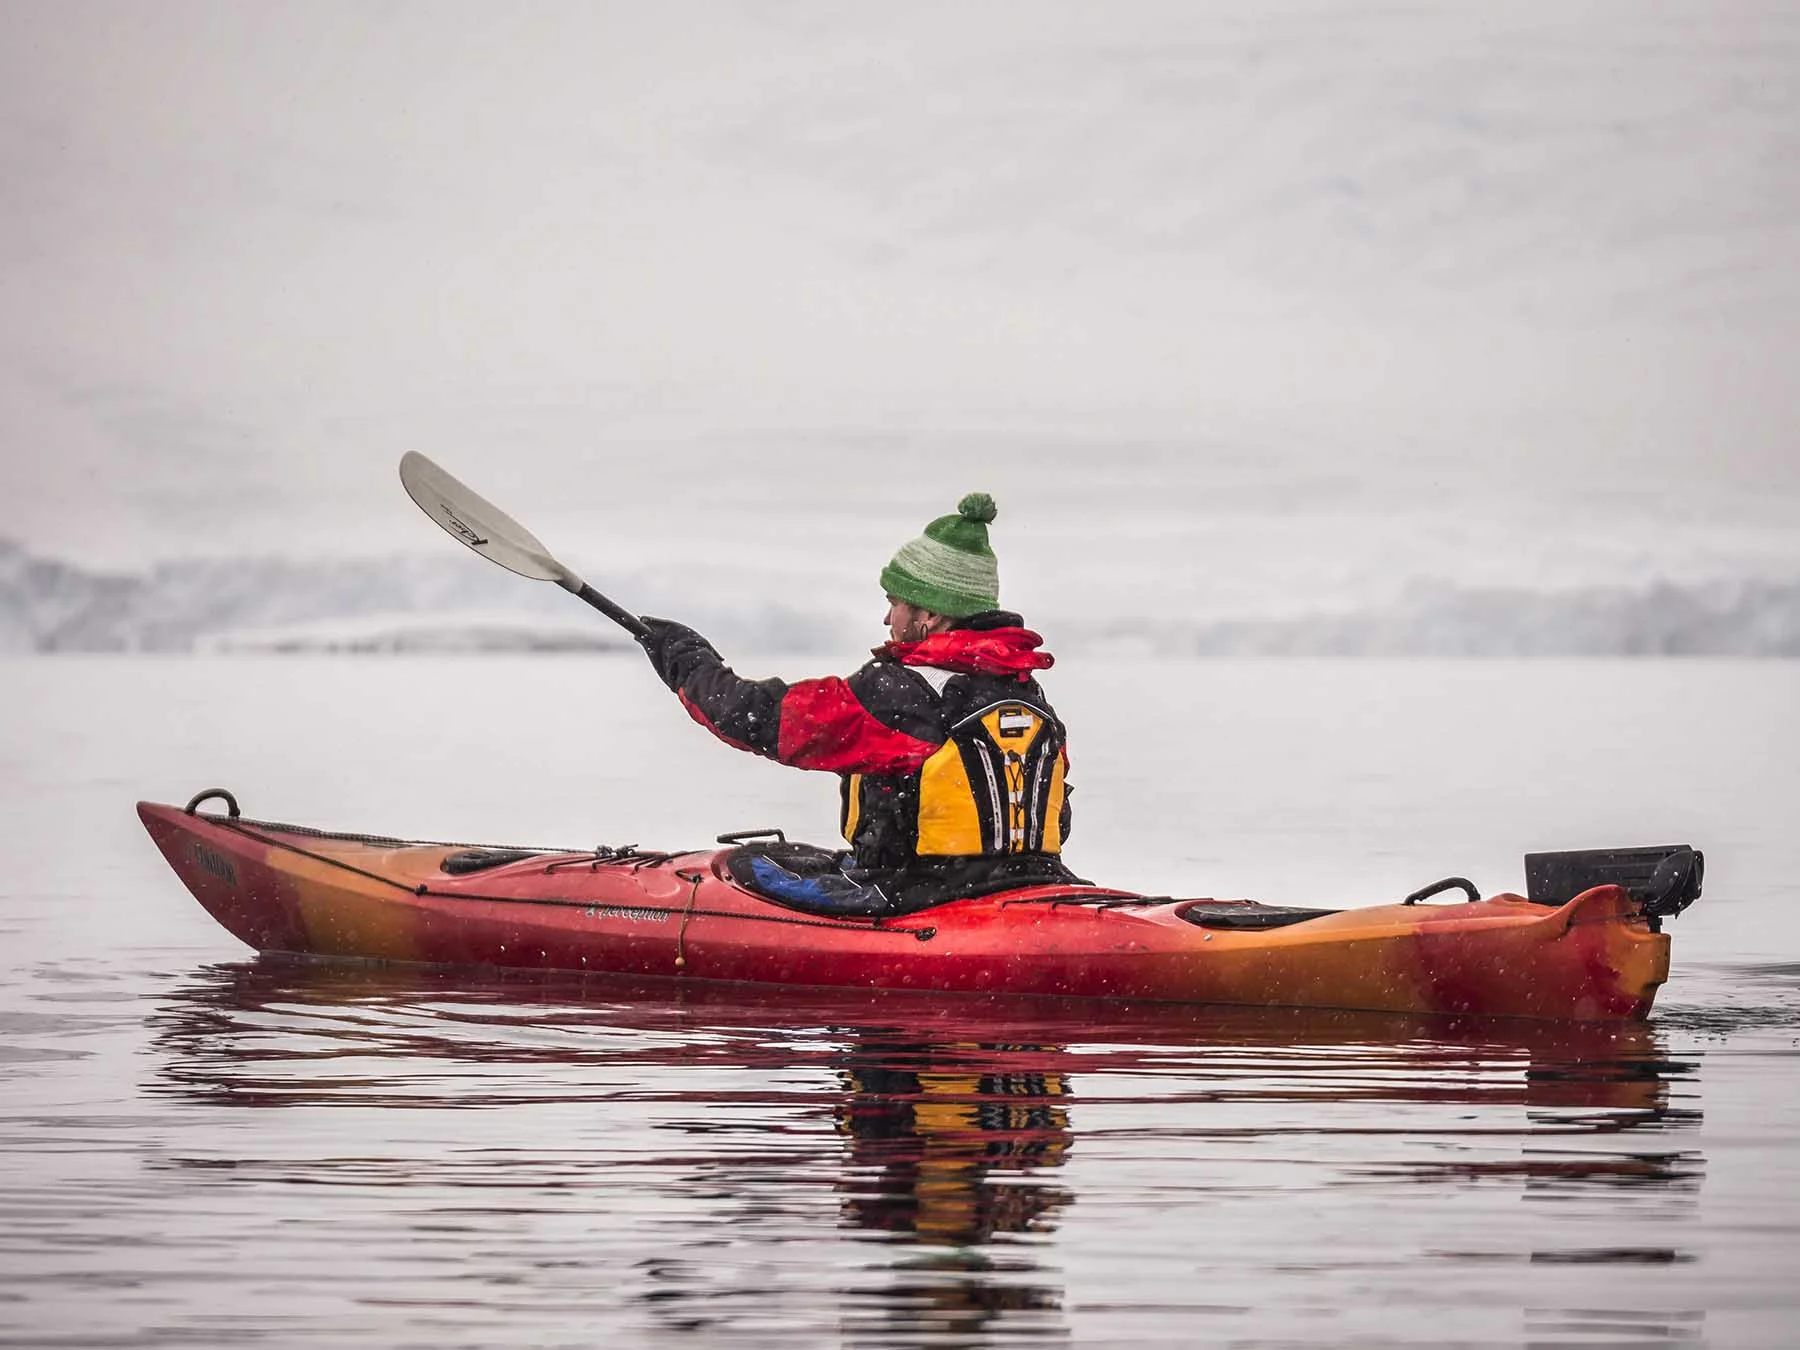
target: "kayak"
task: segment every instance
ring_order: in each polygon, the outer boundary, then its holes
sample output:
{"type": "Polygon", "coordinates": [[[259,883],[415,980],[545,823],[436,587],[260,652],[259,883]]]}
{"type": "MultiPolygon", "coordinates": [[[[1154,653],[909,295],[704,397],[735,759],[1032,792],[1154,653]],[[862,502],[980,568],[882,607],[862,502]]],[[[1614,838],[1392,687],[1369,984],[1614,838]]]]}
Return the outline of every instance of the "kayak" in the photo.
{"type": "Polygon", "coordinates": [[[1531,894],[1478,897],[1471,883],[1454,877],[1396,903],[1344,910],[1298,909],[1207,897],[1148,896],[1090,884],[1035,884],[955,899],[899,917],[829,915],[757,893],[746,880],[756,843],[672,853],[626,847],[577,850],[495,848],[326,831],[243,818],[231,794],[212,789],[182,807],[140,801],[138,815],[180,880],[228,931],[258,952],[437,965],[581,972],[762,985],[1020,995],[1162,1003],[1252,1005],[1593,1020],[1643,1020],[1669,971],[1669,941],[1661,923],[1699,895],[1702,856],[1687,846],[1527,855],[1531,894]],[[1455,903],[1424,903],[1449,888],[1470,897],[1455,903]],[[214,796],[227,803],[224,815],[197,809],[214,796]]]}

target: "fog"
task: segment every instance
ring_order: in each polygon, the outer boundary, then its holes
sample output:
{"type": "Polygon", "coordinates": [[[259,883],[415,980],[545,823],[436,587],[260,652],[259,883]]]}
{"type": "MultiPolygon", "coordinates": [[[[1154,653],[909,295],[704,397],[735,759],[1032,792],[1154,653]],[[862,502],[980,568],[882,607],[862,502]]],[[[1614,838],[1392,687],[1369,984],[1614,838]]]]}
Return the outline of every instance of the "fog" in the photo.
{"type": "Polygon", "coordinates": [[[393,482],[401,452],[421,448],[507,506],[597,581],[689,566],[697,601],[709,576],[745,568],[790,601],[817,586],[850,604],[895,546],[971,487],[994,493],[1006,599],[1037,611],[1269,614],[1388,601],[1416,582],[1529,588],[1793,580],[1800,571],[1800,392],[1800,17],[1786,4],[1525,4],[1473,9],[1351,3],[905,6],[337,4],[272,8],[180,2],[9,7],[0,20],[0,452],[13,536],[41,555],[108,569],[196,555],[309,557],[444,549],[393,482]]]}

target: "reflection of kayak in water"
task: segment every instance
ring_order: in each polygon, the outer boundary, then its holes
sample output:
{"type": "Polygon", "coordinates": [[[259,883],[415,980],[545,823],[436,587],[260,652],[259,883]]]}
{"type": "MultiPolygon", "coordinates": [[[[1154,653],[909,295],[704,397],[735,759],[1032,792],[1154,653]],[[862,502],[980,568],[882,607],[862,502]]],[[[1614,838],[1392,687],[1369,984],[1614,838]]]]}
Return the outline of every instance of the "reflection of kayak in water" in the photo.
{"type": "MultiPolygon", "coordinates": [[[[1148,897],[1087,885],[1040,885],[954,900],[920,912],[885,918],[830,916],[758,895],[744,883],[744,848],[669,854],[624,850],[506,852],[301,829],[225,816],[142,802],[139,815],[182,881],[227,929],[258,951],[441,964],[600,972],[781,985],[981,992],[1164,1002],[1282,1005],[1601,1020],[1643,1018],[1668,971],[1668,948],[1653,899],[1615,883],[1592,886],[1548,904],[1509,894],[1457,904],[1396,904],[1340,911],[1282,909],[1240,901],[1148,897]]],[[[1697,854],[1695,860],[1667,914],[1698,894],[1697,854]]]]}
{"type": "Polygon", "coordinates": [[[1426,1016],[1322,1009],[1156,1004],[878,990],[790,989],[777,998],[746,999],[740,986],[696,981],[265,958],[202,968],[154,1018],[163,1090],[235,1107],[385,1105],[442,1108],[506,1105],[529,1083],[531,1099],[591,1105],[645,1069],[743,1071],[779,1084],[792,1072],[823,1070],[845,1089],[839,1131],[869,1141],[926,1124],[1023,1165],[1053,1166],[1062,1160],[1068,1107],[1104,1081],[1127,1084],[1133,1097],[1174,1070],[1186,1090],[1218,1103],[1356,1102],[1381,1110],[1425,1103],[1580,1113],[1617,1131],[1671,1110],[1671,1083],[1692,1076],[1694,1065],[1671,1060],[1656,1024],[1426,1016]],[[318,1072],[341,1063],[337,1050],[358,1059],[362,1073],[318,1072]]]}
{"type": "MultiPolygon", "coordinates": [[[[1400,1224],[1443,1225],[1440,1207],[1504,1216],[1522,1200],[1550,1200],[1565,1247],[1643,1222],[1681,1225],[1707,1167],[1691,1117],[1702,1103],[1701,1064],[1672,1062],[1668,1034],[1655,1023],[1602,1023],[813,989],[757,997],[740,985],[541,972],[248,957],[188,968],[145,1002],[144,1100],[200,1132],[180,1149],[176,1178],[252,1205],[294,1194],[341,1198],[358,1213],[448,1205],[481,1215],[552,1206],[560,1221],[525,1257],[561,1279],[572,1233],[589,1269],[608,1259],[644,1326],[766,1326],[789,1343],[948,1344],[1059,1340],[1064,1310],[1090,1298],[1053,1257],[1112,1232],[1124,1260],[1171,1229],[1171,1210],[1228,1237],[1261,1206],[1342,1227],[1390,1202],[1400,1224]],[[808,1298],[822,1311],[807,1335],[792,1334],[790,1317],[808,1298]]],[[[1472,1258],[1512,1279],[1537,1235],[1500,1227],[1472,1258]]],[[[493,1222],[472,1224],[470,1242],[488,1242],[493,1222]]]]}

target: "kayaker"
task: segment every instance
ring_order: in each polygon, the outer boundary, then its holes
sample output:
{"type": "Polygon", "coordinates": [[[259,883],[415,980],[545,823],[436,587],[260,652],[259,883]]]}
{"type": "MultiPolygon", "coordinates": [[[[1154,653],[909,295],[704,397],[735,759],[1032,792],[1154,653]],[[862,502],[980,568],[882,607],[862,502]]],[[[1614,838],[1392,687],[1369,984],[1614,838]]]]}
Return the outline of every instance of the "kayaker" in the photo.
{"type": "Polygon", "coordinates": [[[743,679],[730,669],[710,642],[683,624],[646,616],[642,643],[659,675],[697,721],[727,743],[799,768],[831,771],[841,775],[841,823],[848,854],[772,848],[753,860],[755,885],[780,898],[851,913],[900,913],[945,899],[1030,884],[1075,881],[1058,856],[1070,828],[1066,733],[1034,676],[1054,661],[1018,614],[999,609],[997,564],[987,533],[997,509],[990,495],[974,492],[899,549],[881,573],[889,638],[855,674],[799,681],[743,679]]]}

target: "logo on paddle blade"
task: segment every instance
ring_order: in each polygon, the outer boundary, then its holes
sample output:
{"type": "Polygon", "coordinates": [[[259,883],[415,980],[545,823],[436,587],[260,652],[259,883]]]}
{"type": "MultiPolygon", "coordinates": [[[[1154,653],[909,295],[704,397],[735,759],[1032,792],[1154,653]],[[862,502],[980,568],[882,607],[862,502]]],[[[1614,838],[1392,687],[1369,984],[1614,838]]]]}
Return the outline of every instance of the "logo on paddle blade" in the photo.
{"type": "Polygon", "coordinates": [[[443,518],[455,533],[473,547],[481,547],[490,541],[480,536],[478,532],[460,520],[448,504],[440,501],[439,508],[443,518]]]}

